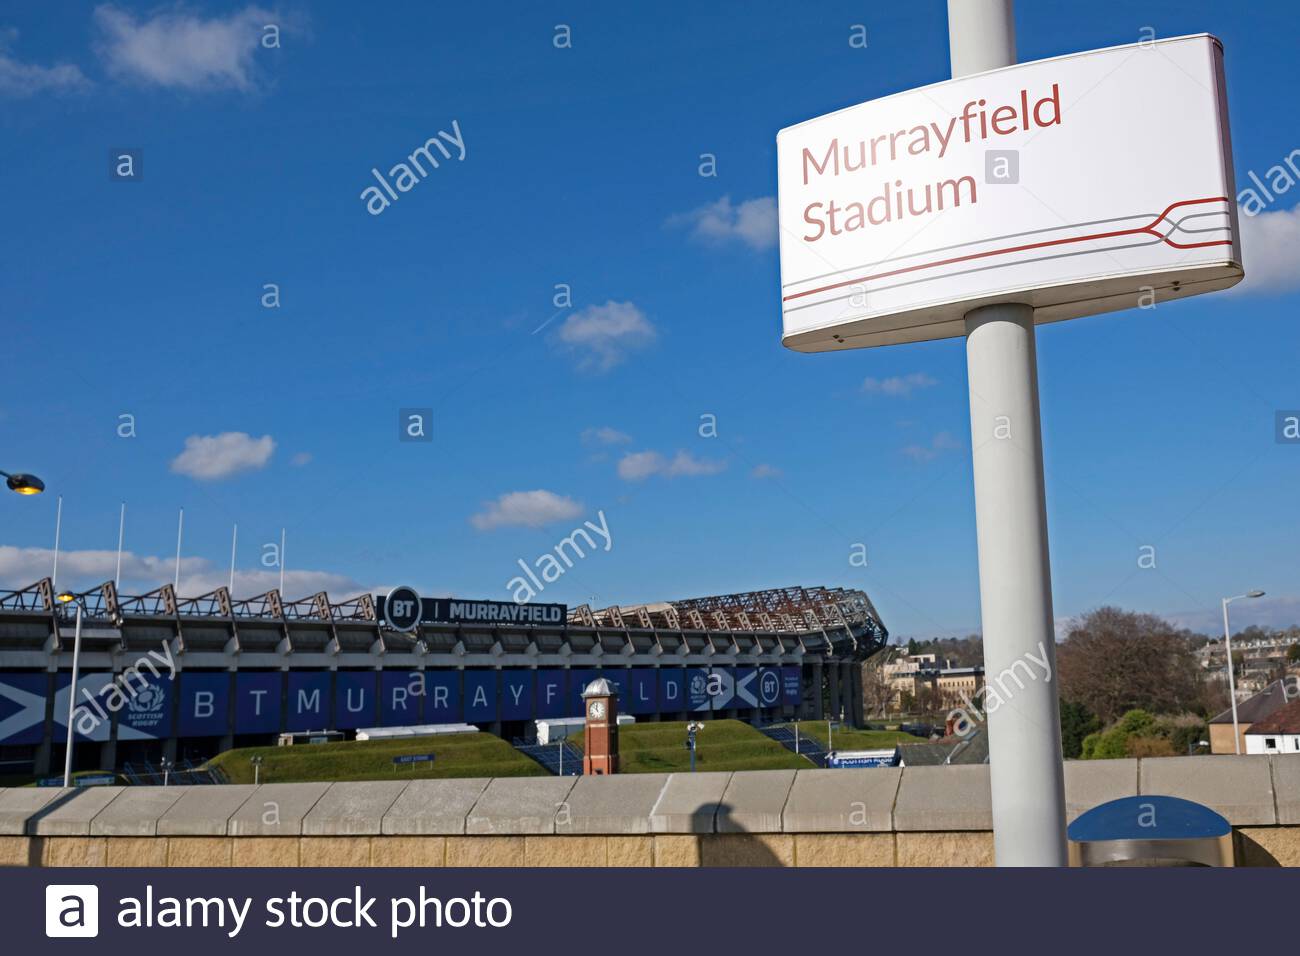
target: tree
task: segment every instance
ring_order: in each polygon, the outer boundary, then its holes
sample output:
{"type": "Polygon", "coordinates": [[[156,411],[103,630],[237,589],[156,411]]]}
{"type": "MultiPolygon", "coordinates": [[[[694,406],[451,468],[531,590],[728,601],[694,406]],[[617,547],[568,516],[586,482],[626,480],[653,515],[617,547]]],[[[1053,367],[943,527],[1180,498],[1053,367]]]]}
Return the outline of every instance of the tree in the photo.
{"type": "Polygon", "coordinates": [[[1064,699],[1060,702],[1060,714],[1063,756],[1067,759],[1078,759],[1081,755],[1084,738],[1101,729],[1100,720],[1082,704],[1064,699]]]}
{"type": "Polygon", "coordinates": [[[883,664],[889,653],[887,649],[862,664],[863,709],[870,714],[884,715],[893,697],[893,688],[883,672],[883,664]]]}
{"type": "Polygon", "coordinates": [[[1202,709],[1204,698],[1202,676],[1194,655],[1192,635],[1153,615],[1133,613],[1105,606],[1086,615],[1074,625],[1058,648],[1057,658],[1062,697],[1083,705],[1105,723],[1110,723],[1128,711],[1139,707],[1158,714],[1202,709]]]}
{"type": "Polygon", "coordinates": [[[1300,662],[1300,643],[1294,643],[1289,646],[1286,656],[1287,661],[1292,662],[1300,662]]]}

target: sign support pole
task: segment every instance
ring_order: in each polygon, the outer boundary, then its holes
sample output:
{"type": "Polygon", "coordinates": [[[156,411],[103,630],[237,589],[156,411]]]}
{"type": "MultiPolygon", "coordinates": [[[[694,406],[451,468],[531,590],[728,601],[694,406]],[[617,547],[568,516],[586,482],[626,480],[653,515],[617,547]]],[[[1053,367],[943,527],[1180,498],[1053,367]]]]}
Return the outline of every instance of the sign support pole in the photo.
{"type": "MultiPolygon", "coordinates": [[[[965,315],[983,637],[986,681],[997,681],[998,706],[988,708],[989,760],[996,864],[1000,866],[1067,866],[1063,771],[1055,659],[1055,641],[1047,531],[1033,308],[1013,302],[976,308],[965,315]],[[997,678],[1019,662],[1034,671],[1035,678],[1005,689],[997,678]],[[1040,678],[1035,661],[1042,661],[1049,679],[1040,678]]],[[[1011,65],[1016,61],[1012,0],[948,0],[951,65],[955,77],[1011,65]]]]}

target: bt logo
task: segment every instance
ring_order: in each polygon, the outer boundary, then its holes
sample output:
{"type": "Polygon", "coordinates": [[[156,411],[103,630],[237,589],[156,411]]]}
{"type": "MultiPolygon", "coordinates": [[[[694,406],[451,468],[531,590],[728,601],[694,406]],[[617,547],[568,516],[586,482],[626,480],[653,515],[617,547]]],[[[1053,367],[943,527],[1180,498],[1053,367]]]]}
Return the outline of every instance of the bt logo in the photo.
{"type": "Polygon", "coordinates": [[[414,630],[419,624],[421,604],[421,598],[413,588],[403,586],[395,588],[388,594],[384,607],[384,619],[388,626],[400,632],[408,632],[414,630]]]}

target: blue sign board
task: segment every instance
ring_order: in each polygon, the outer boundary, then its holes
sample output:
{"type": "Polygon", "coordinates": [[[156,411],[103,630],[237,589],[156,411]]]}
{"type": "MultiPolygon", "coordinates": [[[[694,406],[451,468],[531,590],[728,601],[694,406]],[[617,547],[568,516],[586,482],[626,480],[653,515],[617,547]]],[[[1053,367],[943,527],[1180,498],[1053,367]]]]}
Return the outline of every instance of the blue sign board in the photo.
{"type": "Polygon", "coordinates": [[[330,721],[330,673],[315,671],[290,671],[288,675],[288,693],[286,705],[287,711],[285,725],[287,731],[296,732],[312,730],[328,729],[330,721]]]}
{"type": "Polygon", "coordinates": [[[411,754],[394,756],[392,760],[393,764],[398,765],[433,762],[436,756],[433,752],[423,754],[411,754]]]}
{"type": "Polygon", "coordinates": [[[675,713],[687,710],[685,671],[679,668],[663,668],[658,671],[659,681],[658,693],[659,709],[661,713],[675,713]]]}
{"type": "Polygon", "coordinates": [[[567,691],[568,671],[559,669],[538,670],[536,677],[536,708],[535,713],[538,718],[558,718],[567,716],[567,691]]]}
{"type": "Polygon", "coordinates": [[[694,711],[703,711],[711,709],[711,696],[709,692],[709,670],[705,668],[686,668],[686,675],[687,709],[694,711]]]}
{"type": "Polygon", "coordinates": [[[119,740],[138,739],[164,739],[172,736],[173,701],[176,687],[174,679],[163,673],[140,672],[135,674],[119,676],[118,681],[126,704],[119,709],[117,734],[119,740]]]}
{"type": "Polygon", "coordinates": [[[653,668],[635,668],[627,671],[627,687],[624,698],[620,699],[620,706],[623,711],[634,715],[643,714],[653,714],[658,712],[658,684],[656,672],[653,668]]]}
{"type": "Polygon", "coordinates": [[[462,723],[461,697],[460,692],[461,672],[453,670],[424,671],[424,685],[425,695],[422,722],[427,724],[454,723],[462,723]]]}
{"type": "Polygon", "coordinates": [[[783,700],[784,705],[797,707],[801,701],[801,694],[800,667],[793,665],[782,665],[780,669],[782,676],[783,700]]]}
{"type": "Polygon", "coordinates": [[[782,700],[782,681],[780,669],[776,667],[764,667],[759,670],[757,682],[757,694],[760,706],[765,708],[781,706],[782,700]]]}
{"type": "Polygon", "coordinates": [[[39,743],[44,737],[47,686],[48,676],[43,673],[19,673],[0,673],[0,744],[26,744],[39,743]]]}
{"type": "Polygon", "coordinates": [[[282,675],[278,672],[241,672],[236,674],[235,707],[235,734],[259,734],[278,733],[281,725],[281,699],[282,675]]]}
{"type": "Polygon", "coordinates": [[[536,676],[536,671],[523,669],[501,671],[501,687],[500,720],[523,720],[530,719],[534,712],[534,691],[536,676]]]}
{"type": "Polygon", "coordinates": [[[588,685],[600,676],[600,672],[593,669],[571,669],[569,673],[568,698],[566,709],[562,716],[569,717],[585,716],[584,704],[581,695],[588,685]]]}
{"type": "Polygon", "coordinates": [[[373,671],[338,671],[336,677],[334,696],[334,720],[333,729],[353,729],[375,726],[377,722],[377,673],[373,671]]]}
{"type": "Polygon", "coordinates": [[[465,670],[463,676],[464,722],[469,723],[496,721],[497,717],[497,680],[498,672],[494,670],[465,670]]]}
{"type": "Polygon", "coordinates": [[[184,671],[179,675],[180,689],[178,732],[180,736],[222,736],[229,733],[229,698],[230,674],[223,672],[184,671]]]}
{"type": "Polygon", "coordinates": [[[386,670],[380,674],[380,726],[389,727],[416,725],[422,723],[421,708],[426,689],[423,672],[402,670],[386,670]]]}

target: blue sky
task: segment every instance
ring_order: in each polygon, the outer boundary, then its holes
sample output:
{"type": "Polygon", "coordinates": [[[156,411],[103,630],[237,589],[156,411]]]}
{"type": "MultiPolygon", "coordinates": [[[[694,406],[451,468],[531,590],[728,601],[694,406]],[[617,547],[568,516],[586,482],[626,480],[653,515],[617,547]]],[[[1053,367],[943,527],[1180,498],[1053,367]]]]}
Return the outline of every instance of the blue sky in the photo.
{"type": "MultiPolygon", "coordinates": [[[[0,125],[5,181],[0,257],[1,468],[39,473],[51,494],[0,500],[0,585],[19,586],[49,573],[57,494],[64,498],[60,585],[92,585],[112,576],[120,502],[127,502],[125,592],[171,579],[178,508],[185,508],[182,592],[225,583],[232,523],[239,523],[237,595],[257,594],[278,581],[271,545],[286,528],[287,597],[411,584],[424,592],[508,599],[508,580],[585,521],[607,522],[613,544],[579,561],[537,599],[608,605],[795,584],[864,587],[896,636],[977,631],[979,610],[964,347],[959,340],[823,355],[800,355],[781,348],[773,199],[777,129],[844,106],[948,77],[945,6],[927,2],[646,6],[591,4],[201,5],[0,3],[0,125]],[[361,200],[374,168],[386,169],[455,121],[465,144],[377,216],[361,200]],[[141,180],[115,183],[107,174],[110,149],[140,150],[141,180]],[[399,442],[399,409],[432,409],[426,442],[399,442]],[[849,45],[854,23],[866,27],[867,49],[849,45]],[[716,157],[716,176],[700,176],[701,153],[716,157]],[[262,307],[270,283],[279,289],[279,308],[262,307]]],[[[1242,290],[1040,328],[1039,357],[1056,615],[1063,619],[1111,602],[1212,630],[1220,597],[1259,586],[1271,596],[1237,611],[1236,624],[1300,622],[1299,446],[1274,442],[1275,411],[1300,408],[1296,189],[1261,213],[1242,290]],[[1142,547],[1155,547],[1156,568],[1137,567],[1142,547]]],[[[1292,83],[1300,10],[1292,3],[1125,2],[1019,4],[1020,60],[1187,33],[1212,32],[1225,42],[1236,176],[1268,169],[1300,146],[1292,83]]]]}

